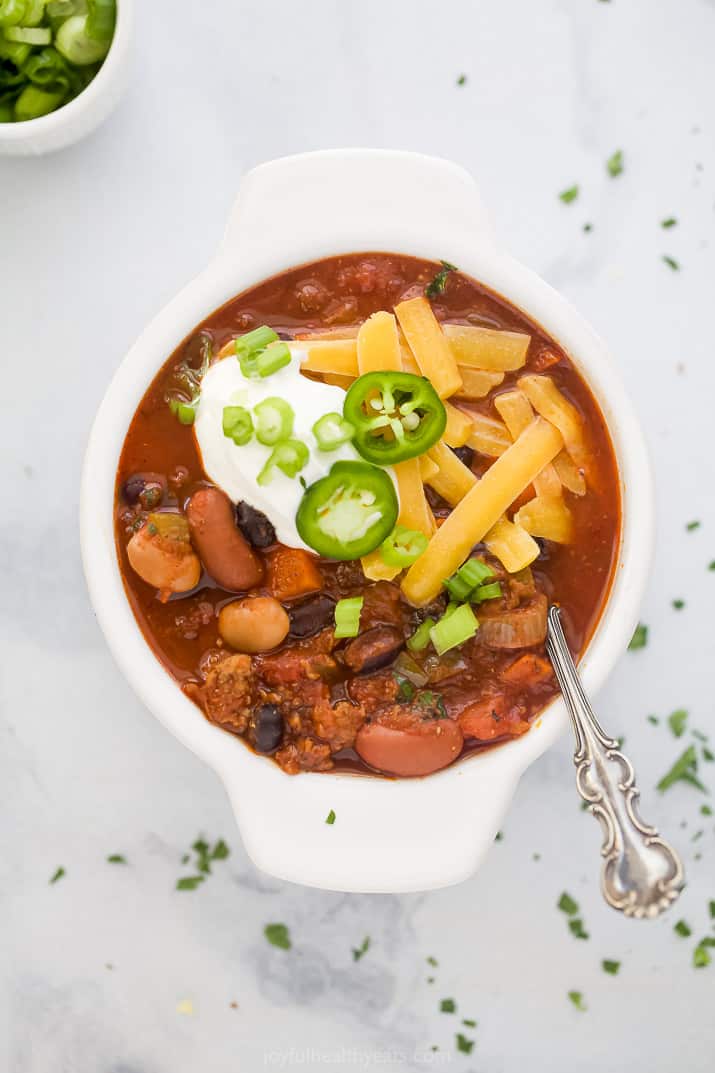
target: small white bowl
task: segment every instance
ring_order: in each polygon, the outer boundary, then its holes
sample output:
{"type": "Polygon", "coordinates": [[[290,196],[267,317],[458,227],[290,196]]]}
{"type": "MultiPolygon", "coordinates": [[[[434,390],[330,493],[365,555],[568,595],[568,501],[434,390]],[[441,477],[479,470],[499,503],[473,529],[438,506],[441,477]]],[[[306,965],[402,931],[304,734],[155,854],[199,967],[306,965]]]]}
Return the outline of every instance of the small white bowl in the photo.
{"type": "Polygon", "coordinates": [[[104,120],[119,101],[127,81],[134,0],[117,0],[117,17],[114,35],[108,54],[95,77],[77,97],[48,115],[20,123],[0,123],[0,155],[13,156],[37,156],[66,147],[89,134],[104,120]]]}
{"type": "Polygon", "coordinates": [[[118,368],[100,407],[88,443],[82,482],[80,515],[82,554],[92,602],[115,659],[145,704],[179,739],[214,768],[226,785],[248,853],[259,868],[282,879],[334,890],[396,892],[435,888],[459,882],[473,873],[492,844],[521,774],[568,726],[563,700],[552,701],[526,736],[424,778],[396,780],[329,774],[286,775],[272,760],[254,755],[243,742],[208,722],[159,663],[139,629],[123,589],[114,540],[114,484],[119,455],[132,416],[150,381],[177,345],[206,316],[234,295],[283,270],[323,257],[356,252],[382,251],[449,260],[524,311],[562,345],[588,382],[605,415],[618,459],[623,507],[623,531],[615,577],[607,607],[580,665],[584,683],[591,695],[601,685],[632,637],[652,554],[654,511],[650,467],[640,428],[605,344],[557,292],[513,259],[496,242],[471,175],[452,163],[411,153],[370,150],[339,150],[289,157],[260,166],[244,177],[221,248],[208,267],[150,323],[118,368]],[[334,826],[324,823],[331,808],[338,816],[334,826]]]}

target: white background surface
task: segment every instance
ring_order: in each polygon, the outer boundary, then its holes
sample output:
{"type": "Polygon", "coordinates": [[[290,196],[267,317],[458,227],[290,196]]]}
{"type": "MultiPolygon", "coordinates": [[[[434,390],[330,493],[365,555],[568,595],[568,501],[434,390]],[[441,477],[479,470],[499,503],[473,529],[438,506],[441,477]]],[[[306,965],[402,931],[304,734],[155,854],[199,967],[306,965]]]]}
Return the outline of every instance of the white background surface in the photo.
{"type": "MultiPolygon", "coordinates": [[[[707,901],[715,896],[715,820],[698,815],[702,797],[685,784],[657,796],[653,785],[687,743],[645,719],[686,706],[691,724],[715,736],[712,684],[715,515],[712,439],[715,354],[712,338],[715,199],[715,4],[710,0],[451,0],[450,4],[336,1],[181,4],[154,0],[138,10],[134,78],[116,115],[91,139],[52,158],[0,162],[0,341],[2,345],[2,669],[0,885],[0,1067],[14,1073],[228,1073],[265,1068],[447,1069],[469,1073],[515,1073],[525,1066],[560,1073],[710,1071],[713,1067],[715,968],[693,969],[692,947],[710,929],[707,901]],[[602,905],[597,886],[599,834],[594,820],[579,811],[566,739],[526,773],[499,843],[478,876],[458,887],[424,896],[344,896],[281,885],[256,872],[243,853],[219,782],[143,710],[113,666],[88,605],[79,562],[76,515],[80,459],[93,414],[111,373],[148,318],[205,264],[218,240],[240,176],[253,163],[284,153],[351,144],[415,149],[451,157],[474,172],[508,248],[573,300],[613,346],[635,399],[653,450],[659,494],[658,552],[643,617],[652,630],[648,649],[626,655],[598,701],[607,726],[625,734],[642,785],[645,811],[676,841],[688,865],[689,885],[676,912],[656,923],[628,923],[602,905]],[[181,857],[199,832],[228,840],[232,855],[197,892],[175,892],[181,857]],[[455,997],[462,1016],[479,1020],[470,1058],[454,1051],[459,1018],[438,1012],[440,998],[455,997]],[[574,940],[555,904],[564,888],[580,901],[590,941],[574,940]],[[268,946],[261,933],[268,920],[288,923],[295,945],[289,954],[268,946]],[[604,160],[622,147],[626,171],[611,180],[604,160]],[[567,1000],[568,989],[583,990],[589,1011],[579,1014],[567,1000]],[[581,197],[565,207],[556,194],[577,181],[581,197]],[[693,927],[693,939],[677,938],[672,925],[682,915],[693,927]],[[368,933],[373,945],[358,964],[350,954],[368,933]],[[623,961],[618,978],[602,973],[603,957],[623,961]],[[53,887],[47,880],[60,864],[68,875],[53,887]],[[117,851],[127,856],[127,867],[104,862],[117,851]],[[658,222],[672,214],[679,226],[665,232],[658,222]],[[683,265],[674,273],[660,259],[665,253],[683,265]]],[[[715,765],[702,764],[702,776],[715,791],[715,765]]]]}

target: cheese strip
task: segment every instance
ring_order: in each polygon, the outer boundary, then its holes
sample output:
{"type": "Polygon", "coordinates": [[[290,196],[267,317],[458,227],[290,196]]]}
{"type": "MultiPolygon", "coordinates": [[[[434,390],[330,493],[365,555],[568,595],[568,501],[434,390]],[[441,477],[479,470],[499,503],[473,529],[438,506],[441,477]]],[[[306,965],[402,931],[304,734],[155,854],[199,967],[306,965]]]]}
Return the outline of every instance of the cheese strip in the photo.
{"type": "Polygon", "coordinates": [[[523,390],[533,407],[540,415],[559,429],[569,454],[579,469],[586,470],[589,462],[584,435],[583,422],[577,410],[558,389],[550,377],[537,375],[531,375],[520,378],[517,385],[523,390]]]}
{"type": "Polygon", "coordinates": [[[402,361],[396,320],[394,315],[388,312],[381,311],[373,314],[360,326],[357,339],[357,370],[359,375],[371,372],[387,370],[398,371],[402,369],[402,361]]]}
{"type": "Polygon", "coordinates": [[[354,377],[337,373],[324,373],[322,376],[322,380],[327,384],[340,387],[347,391],[348,389],[354,381],[354,377]]]}
{"type": "Polygon", "coordinates": [[[299,332],[295,335],[296,340],[316,341],[356,340],[360,325],[346,325],[318,330],[314,330],[303,332],[299,332]]]}
{"type": "Polygon", "coordinates": [[[563,446],[563,439],[558,429],[541,418],[536,418],[525,431],[489,469],[455,508],[432,538],[425,552],[410,568],[402,582],[402,589],[407,599],[416,606],[426,605],[439,593],[444,578],[448,577],[464,562],[473,546],[481,541],[502,515],[547,464],[556,456],[563,446]]]}
{"type": "Polygon", "coordinates": [[[514,516],[514,521],[532,535],[563,544],[569,544],[573,538],[573,518],[562,497],[548,498],[538,496],[524,505],[514,516]]]}
{"type": "Polygon", "coordinates": [[[439,473],[439,467],[426,453],[418,458],[420,468],[420,472],[423,483],[430,483],[431,478],[439,473]]]}
{"type": "Polygon", "coordinates": [[[308,372],[322,373],[333,373],[354,378],[358,375],[357,354],[356,344],[354,340],[335,340],[333,341],[305,341],[298,346],[291,344],[291,351],[297,350],[306,354],[301,363],[301,370],[308,372]]]}
{"type": "Polygon", "coordinates": [[[487,396],[492,390],[503,382],[506,373],[500,372],[493,372],[471,368],[465,365],[460,365],[459,370],[462,380],[462,385],[458,393],[459,397],[466,399],[479,399],[487,396]]]}
{"type": "Polygon", "coordinates": [[[477,412],[473,415],[473,426],[466,443],[479,453],[489,457],[496,458],[505,452],[512,443],[512,439],[506,426],[502,421],[477,412]]]}
{"type": "MultiPolygon", "coordinates": [[[[498,395],[494,400],[494,404],[508,429],[510,436],[515,440],[533,420],[534,414],[533,408],[524,394],[518,388],[498,395]]],[[[561,497],[562,488],[560,479],[552,464],[548,464],[534,482],[534,488],[538,496],[555,497],[561,497]]]]}
{"type": "Polygon", "coordinates": [[[444,332],[456,361],[460,364],[485,370],[506,372],[518,369],[524,366],[531,336],[521,333],[497,330],[470,325],[444,324],[444,332]]]}
{"type": "MultiPolygon", "coordinates": [[[[394,470],[397,481],[400,509],[397,523],[411,530],[418,530],[430,539],[436,529],[435,519],[425,497],[419,458],[414,458],[394,465],[394,470]]],[[[364,574],[369,580],[391,580],[400,573],[400,568],[385,563],[378,548],[362,558],[361,563],[364,574]]]]}
{"type": "Polygon", "coordinates": [[[466,496],[476,482],[476,477],[470,469],[464,465],[444,441],[440,440],[427,452],[427,456],[437,467],[437,472],[424,480],[448,503],[454,507],[466,496]]]}
{"type": "Polygon", "coordinates": [[[529,565],[538,557],[540,549],[537,543],[522,526],[508,520],[506,516],[502,516],[488,532],[484,538],[484,543],[489,552],[501,561],[506,570],[510,573],[516,573],[529,565]]]}
{"type": "Polygon", "coordinates": [[[423,375],[429,379],[440,398],[446,398],[458,391],[462,383],[457,364],[440,325],[435,316],[428,300],[423,297],[417,297],[398,304],[394,309],[407,342],[423,375]]]}
{"type": "Polygon", "coordinates": [[[553,466],[558,476],[564,487],[574,494],[580,496],[585,495],[587,490],[586,483],[583,475],[567,453],[568,452],[562,451],[553,462],[553,466]]]}
{"type": "Polygon", "coordinates": [[[472,431],[474,423],[472,417],[445,400],[444,403],[447,415],[447,423],[443,435],[444,441],[451,447],[460,447],[466,443],[472,431]]]}

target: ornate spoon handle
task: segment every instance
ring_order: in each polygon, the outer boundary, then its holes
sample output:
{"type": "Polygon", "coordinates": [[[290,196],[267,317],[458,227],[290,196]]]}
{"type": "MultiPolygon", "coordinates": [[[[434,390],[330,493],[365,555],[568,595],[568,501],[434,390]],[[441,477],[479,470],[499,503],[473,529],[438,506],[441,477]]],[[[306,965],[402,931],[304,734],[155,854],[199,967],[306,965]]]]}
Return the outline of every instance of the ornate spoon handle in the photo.
{"type": "Polygon", "coordinates": [[[639,794],[632,765],[619,749],[619,742],[606,734],[599,724],[583,689],[561,626],[559,608],[550,606],[548,618],[547,649],[570,714],[576,738],[575,764],[577,789],[592,813],[601,821],[604,839],[601,852],[604,859],[601,877],[602,892],[608,904],[630,916],[639,918],[656,916],[676,900],[684,885],[683,867],[675,850],[660,837],[657,830],[643,822],[635,810],[639,794]]]}

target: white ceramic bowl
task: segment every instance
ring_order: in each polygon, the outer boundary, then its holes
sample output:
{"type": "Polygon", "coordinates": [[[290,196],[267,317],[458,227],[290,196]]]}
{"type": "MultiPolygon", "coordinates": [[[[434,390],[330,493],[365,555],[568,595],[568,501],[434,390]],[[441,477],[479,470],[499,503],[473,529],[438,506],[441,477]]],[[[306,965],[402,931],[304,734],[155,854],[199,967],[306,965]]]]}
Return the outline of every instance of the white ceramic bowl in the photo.
{"type": "Polygon", "coordinates": [[[156,659],[140,631],[124,593],[114,544],[113,507],[115,472],[128,424],[149,382],[176,346],[204,317],[234,295],[278,272],[318,258],[361,251],[387,251],[448,260],[522,309],[562,345],[587,380],[604,412],[617,453],[623,500],[623,532],[616,575],[608,605],[580,666],[586,687],[592,694],[602,683],[632,636],[651,557],[654,527],[651,475],[641,430],[605,345],[569,304],[548,285],[509,256],[495,240],[472,177],[461,168],[442,160],[403,152],[348,150],[304,154],[264,164],[244,177],[222,245],[210,265],[152,321],[120,365],[99,408],[87,448],[81,492],[81,539],[85,570],[93,606],[116,661],[145,704],[169,730],[215,769],[227,788],[248,853],[260,869],[289,881],[337,890],[397,892],[440,887],[460,881],[473,873],[492,843],[521,774],[568,726],[563,702],[556,699],[526,736],[422,779],[395,780],[328,774],[285,775],[272,761],[255,755],[239,740],[207,722],[156,659]],[[330,808],[338,815],[334,827],[323,822],[330,808]]]}
{"type": "Polygon", "coordinates": [[[63,148],[79,140],[94,130],[109,114],[119,100],[127,81],[129,60],[129,46],[133,21],[133,0],[117,0],[117,18],[114,36],[108,53],[96,76],[76,98],[48,115],[20,123],[0,123],[0,155],[23,156],[40,155],[63,148]]]}

